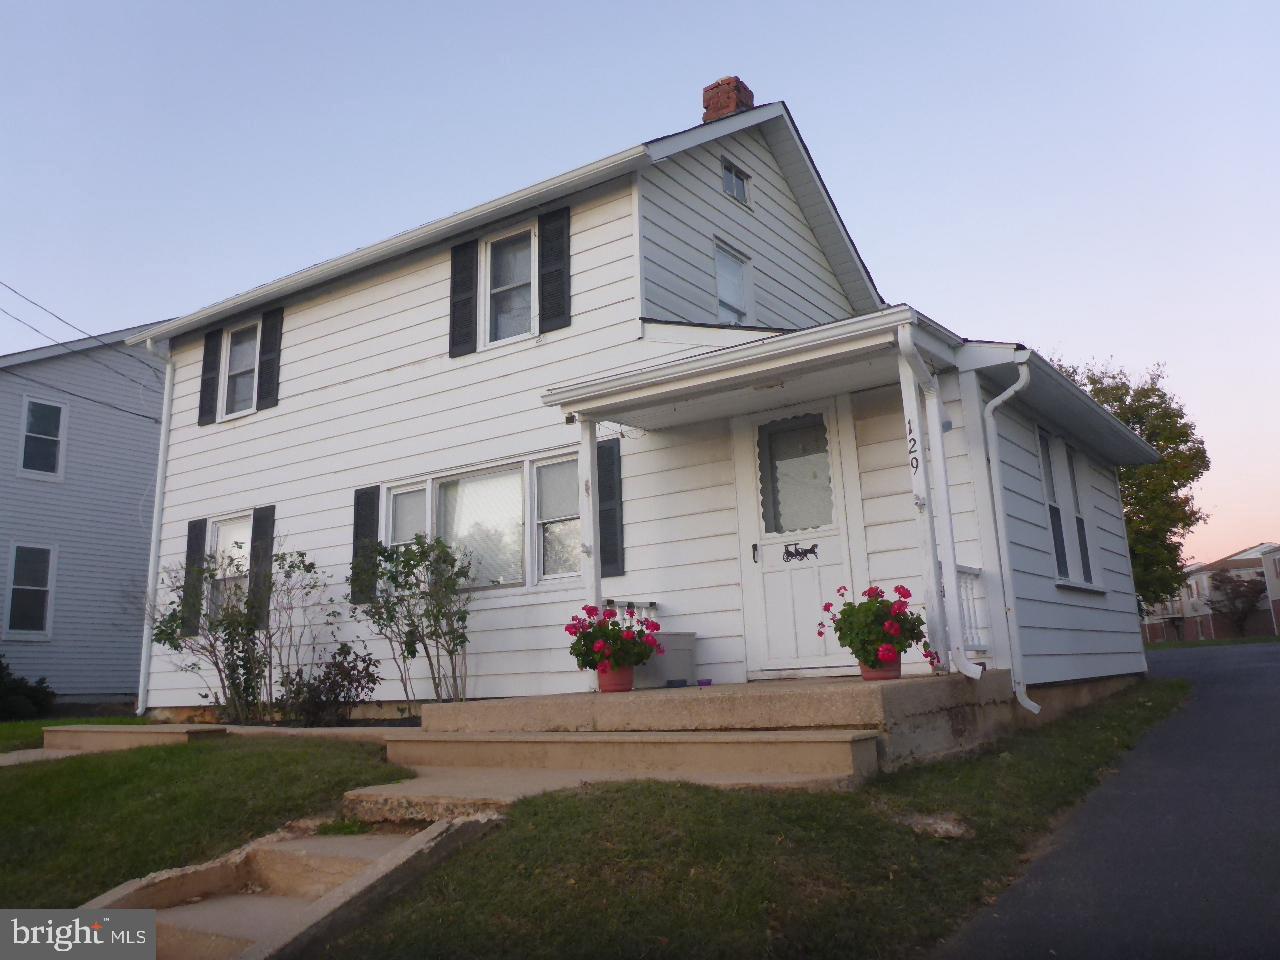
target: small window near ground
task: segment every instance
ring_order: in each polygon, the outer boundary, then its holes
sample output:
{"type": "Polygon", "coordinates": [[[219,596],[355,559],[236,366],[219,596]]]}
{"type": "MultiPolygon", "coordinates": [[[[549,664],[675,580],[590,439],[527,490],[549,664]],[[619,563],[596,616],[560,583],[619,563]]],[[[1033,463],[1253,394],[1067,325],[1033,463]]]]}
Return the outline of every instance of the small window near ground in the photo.
{"type": "Polygon", "coordinates": [[[228,416],[254,409],[257,372],[259,324],[255,323],[229,331],[226,355],[224,393],[224,414],[228,416]]]}
{"type": "Polygon", "coordinates": [[[427,535],[427,518],[426,501],[427,495],[425,487],[393,494],[391,505],[391,534],[390,541],[392,545],[408,543],[418,534],[427,535]]]}
{"type": "Polygon", "coordinates": [[[447,542],[467,556],[471,563],[473,585],[482,587],[524,584],[524,498],[522,469],[513,469],[500,472],[446,480],[439,484],[438,533],[447,542]]]}
{"type": "Polygon", "coordinates": [[[1087,583],[1093,582],[1087,539],[1087,524],[1082,509],[1079,493],[1075,452],[1070,446],[1066,447],[1068,471],[1072,493],[1078,542],[1081,562],[1082,579],[1087,583]]]}
{"type": "Polygon", "coordinates": [[[745,322],[748,314],[747,281],[746,276],[746,259],[723,245],[716,244],[716,279],[718,302],[719,322],[726,325],[740,325],[745,322]]]}
{"type": "Polygon", "coordinates": [[[532,328],[532,233],[527,231],[490,243],[489,248],[489,340],[493,342],[529,333],[532,328]]]}
{"type": "Polygon", "coordinates": [[[249,559],[252,530],[252,517],[247,515],[214,522],[214,552],[216,560],[217,575],[211,587],[210,610],[215,613],[228,598],[246,599],[248,587],[249,559]]]}
{"type": "Polygon", "coordinates": [[[23,419],[23,440],[21,468],[25,471],[50,476],[60,475],[62,467],[62,440],[65,429],[64,407],[60,404],[34,400],[26,400],[23,419]]]}
{"type": "Polygon", "coordinates": [[[1039,438],[1042,474],[1050,523],[1058,576],[1063,579],[1069,578],[1069,569],[1061,511],[1058,501],[1052,461],[1050,438],[1045,433],[1040,433],[1039,438]]]}
{"type": "Polygon", "coordinates": [[[48,628],[50,595],[52,579],[52,551],[48,548],[19,545],[14,550],[7,623],[9,631],[27,633],[45,633],[48,628]]]}
{"type": "Polygon", "coordinates": [[[748,203],[748,186],[749,176],[734,164],[727,160],[722,160],[722,187],[725,194],[743,204],[748,203]]]}
{"type": "Polygon", "coordinates": [[[554,577],[577,573],[580,569],[580,554],[581,534],[578,503],[577,464],[576,459],[540,465],[536,469],[536,480],[539,569],[543,577],[554,577]]]}

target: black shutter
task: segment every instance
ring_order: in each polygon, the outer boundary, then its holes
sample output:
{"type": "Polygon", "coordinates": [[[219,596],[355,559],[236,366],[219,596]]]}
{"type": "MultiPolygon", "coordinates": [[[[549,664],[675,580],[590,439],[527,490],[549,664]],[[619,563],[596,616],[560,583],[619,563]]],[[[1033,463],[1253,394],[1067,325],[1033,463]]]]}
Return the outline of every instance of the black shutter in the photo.
{"type": "Polygon", "coordinates": [[[540,334],[570,326],[569,207],[542,214],[538,219],[539,329],[540,334]]]}
{"type": "Polygon", "coordinates": [[[474,353],[477,347],[477,307],[478,241],[474,240],[452,247],[451,260],[449,356],[456,357],[474,353]]]}
{"type": "Polygon", "coordinates": [[[378,541],[378,527],[380,503],[380,487],[376,485],[357,489],[354,494],[353,548],[350,598],[352,603],[366,603],[373,599],[376,588],[376,549],[378,541]]]}
{"type": "Polygon", "coordinates": [[[198,415],[198,425],[206,425],[216,421],[217,409],[218,383],[221,363],[222,329],[207,331],[204,337],[204,350],[201,374],[198,415]]]}
{"type": "Polygon", "coordinates": [[[600,532],[600,542],[598,546],[602,577],[621,576],[625,569],[624,560],[621,463],[619,437],[597,442],[597,502],[600,532]]]}
{"type": "Polygon", "coordinates": [[[283,308],[274,308],[263,313],[261,320],[257,381],[256,409],[260,410],[276,406],[278,402],[281,342],[283,319],[283,308]]]}
{"type": "Polygon", "coordinates": [[[198,631],[203,597],[203,574],[205,559],[207,528],[207,519],[197,519],[188,522],[183,594],[181,604],[182,634],[189,637],[198,631]]]}
{"type": "Polygon", "coordinates": [[[248,577],[249,581],[248,603],[255,616],[256,624],[260,629],[268,626],[274,555],[274,525],[275,505],[254,508],[252,519],[248,577]]]}

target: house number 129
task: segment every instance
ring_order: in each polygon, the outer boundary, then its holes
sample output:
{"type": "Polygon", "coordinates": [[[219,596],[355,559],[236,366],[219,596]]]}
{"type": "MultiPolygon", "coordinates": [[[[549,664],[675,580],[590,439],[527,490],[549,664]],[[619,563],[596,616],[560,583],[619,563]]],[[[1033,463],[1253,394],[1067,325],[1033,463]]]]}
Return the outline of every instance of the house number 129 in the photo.
{"type": "Polygon", "coordinates": [[[914,433],[913,424],[912,419],[907,419],[907,440],[908,438],[907,450],[911,469],[913,476],[918,472],[919,465],[918,446],[918,441],[914,433]]]}

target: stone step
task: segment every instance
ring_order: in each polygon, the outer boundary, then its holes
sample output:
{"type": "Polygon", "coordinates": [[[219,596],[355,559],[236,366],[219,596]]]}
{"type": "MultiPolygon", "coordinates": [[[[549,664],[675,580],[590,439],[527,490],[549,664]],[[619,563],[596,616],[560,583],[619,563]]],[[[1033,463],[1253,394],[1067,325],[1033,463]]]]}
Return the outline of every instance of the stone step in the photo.
{"type": "Polygon", "coordinates": [[[877,729],[884,723],[884,698],[887,688],[904,685],[911,688],[937,683],[937,678],[921,677],[871,683],[856,677],[756,681],[751,683],[640,690],[623,693],[575,693],[422,705],[422,728],[430,732],[565,732],[719,730],[830,728],[877,729]]]}
{"type": "Polygon", "coordinates": [[[249,862],[254,881],[266,891],[274,895],[314,900],[364,871],[375,861],[404,843],[407,838],[403,835],[387,834],[363,834],[347,836],[313,836],[296,838],[258,847],[251,852],[249,862]]]}
{"type": "Polygon", "coordinates": [[[88,724],[44,727],[43,743],[45,750],[66,750],[82,752],[102,752],[131,749],[136,747],[184,744],[200,739],[225,736],[227,732],[224,726],[196,724],[145,724],[135,725],[88,724]]]}
{"type": "Polygon", "coordinates": [[[499,732],[479,733],[397,732],[386,735],[388,758],[393,763],[417,767],[508,767],[561,770],[607,770],[639,778],[658,772],[680,774],[805,776],[815,778],[847,778],[857,782],[878,771],[875,731],[829,728],[814,730],[768,730],[616,732],[499,732]]]}
{"type": "MultiPolygon", "coordinates": [[[[501,812],[518,799],[544,792],[576,788],[589,783],[637,780],[637,773],[617,770],[571,770],[506,767],[453,767],[416,767],[414,779],[354,789],[343,797],[343,814],[370,822],[421,822],[501,812]]],[[[845,789],[857,782],[848,777],[816,777],[810,774],[759,774],[658,771],[645,771],[643,779],[689,782],[724,788],[753,787],[767,789],[845,789]]]]}
{"type": "Polygon", "coordinates": [[[210,960],[241,956],[255,942],[279,939],[295,927],[310,903],[309,899],[254,893],[227,893],[208,897],[192,903],[157,910],[157,960],[187,960],[194,957],[210,960]]]}

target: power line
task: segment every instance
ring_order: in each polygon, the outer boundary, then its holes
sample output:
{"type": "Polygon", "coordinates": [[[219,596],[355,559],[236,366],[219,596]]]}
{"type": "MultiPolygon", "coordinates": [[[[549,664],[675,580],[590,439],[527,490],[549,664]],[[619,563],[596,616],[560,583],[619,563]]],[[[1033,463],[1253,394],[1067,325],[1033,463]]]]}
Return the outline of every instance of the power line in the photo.
{"type": "Polygon", "coordinates": [[[160,420],[156,417],[122,407],[110,402],[80,394],[16,372],[7,368],[0,368],[0,372],[53,391],[58,392],[106,407],[123,413],[132,415],[159,424],[160,420]]]}
{"type": "Polygon", "coordinates": [[[0,280],[0,285],[25,301],[53,317],[63,324],[80,333],[97,341],[103,345],[124,356],[131,358],[146,368],[157,380],[161,379],[159,372],[140,358],[123,350],[95,335],[75,325],[50,309],[27,296],[3,280],[0,280]]]}
{"type": "MultiPolygon", "coordinates": [[[[68,344],[57,340],[37,327],[0,306],[0,312],[48,340],[53,344],[61,347],[70,354],[76,354],[81,353],[68,344]]],[[[113,373],[118,375],[144,389],[153,390],[160,389],[153,384],[147,384],[130,376],[88,353],[84,353],[85,357],[113,373]]]]}

